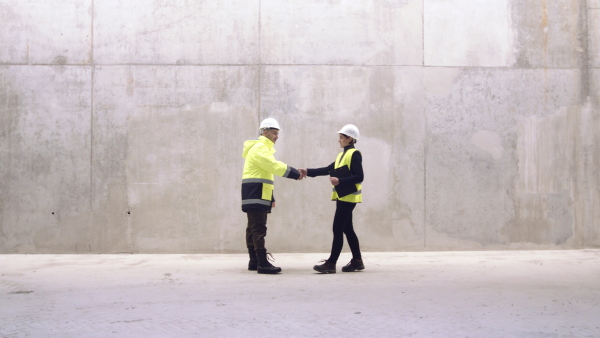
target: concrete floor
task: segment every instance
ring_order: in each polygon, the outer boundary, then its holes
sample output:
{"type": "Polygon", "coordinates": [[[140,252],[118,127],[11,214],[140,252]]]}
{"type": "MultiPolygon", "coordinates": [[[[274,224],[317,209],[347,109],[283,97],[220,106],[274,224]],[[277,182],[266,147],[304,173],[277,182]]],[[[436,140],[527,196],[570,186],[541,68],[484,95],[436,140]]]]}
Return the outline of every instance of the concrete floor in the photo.
{"type": "Polygon", "coordinates": [[[0,337],[326,337],[600,337],[600,250],[574,251],[431,252],[423,253],[363,253],[366,268],[363,272],[343,273],[339,270],[350,256],[344,252],[336,275],[317,275],[311,268],[326,254],[276,254],[276,264],[284,269],[281,275],[260,275],[246,270],[246,255],[0,255],[0,337]]]}

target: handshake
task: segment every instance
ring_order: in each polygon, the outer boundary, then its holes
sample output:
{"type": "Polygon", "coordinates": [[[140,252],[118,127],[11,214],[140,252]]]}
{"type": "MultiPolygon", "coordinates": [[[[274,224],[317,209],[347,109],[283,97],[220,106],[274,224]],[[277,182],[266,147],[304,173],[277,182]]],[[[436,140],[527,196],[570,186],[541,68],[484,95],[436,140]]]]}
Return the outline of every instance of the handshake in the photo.
{"type": "MultiPolygon", "coordinates": [[[[307,170],[306,168],[298,169],[299,173],[300,171],[300,177],[296,180],[302,180],[302,179],[307,177],[307,170]]],[[[336,177],[329,177],[330,183],[334,186],[340,185],[339,184],[339,179],[336,177]]]]}
{"type": "Polygon", "coordinates": [[[305,169],[298,169],[300,173],[300,178],[299,176],[298,180],[302,180],[302,179],[307,177],[307,169],[303,168],[305,169]]]}

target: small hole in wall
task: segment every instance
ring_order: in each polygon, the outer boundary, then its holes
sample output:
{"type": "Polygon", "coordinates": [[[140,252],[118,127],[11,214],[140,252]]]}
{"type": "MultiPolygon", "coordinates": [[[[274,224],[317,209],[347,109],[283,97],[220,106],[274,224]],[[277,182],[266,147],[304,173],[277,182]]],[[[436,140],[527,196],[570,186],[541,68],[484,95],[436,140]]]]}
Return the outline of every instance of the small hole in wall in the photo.
{"type": "Polygon", "coordinates": [[[130,215],[130,211],[128,211],[127,214],[130,215]]]}
{"type": "Polygon", "coordinates": [[[52,215],[55,215],[55,212],[52,212],[52,215]]]}

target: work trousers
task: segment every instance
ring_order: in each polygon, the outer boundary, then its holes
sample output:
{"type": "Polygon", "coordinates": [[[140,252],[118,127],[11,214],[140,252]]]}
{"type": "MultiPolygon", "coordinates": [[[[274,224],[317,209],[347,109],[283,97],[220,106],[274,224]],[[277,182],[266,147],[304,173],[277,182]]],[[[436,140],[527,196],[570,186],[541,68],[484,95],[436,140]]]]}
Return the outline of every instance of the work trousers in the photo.
{"type": "Polygon", "coordinates": [[[253,248],[256,251],[260,251],[265,250],[265,239],[267,231],[266,223],[267,223],[267,211],[248,210],[247,213],[248,222],[246,230],[246,241],[248,250],[253,248]]]}
{"type": "Polygon", "coordinates": [[[352,217],[352,213],[357,203],[346,202],[337,200],[336,203],[336,210],[333,223],[333,239],[331,253],[328,261],[335,264],[339,257],[343,247],[343,238],[345,234],[354,259],[362,259],[361,256],[360,247],[358,238],[353,229],[352,217]]]}

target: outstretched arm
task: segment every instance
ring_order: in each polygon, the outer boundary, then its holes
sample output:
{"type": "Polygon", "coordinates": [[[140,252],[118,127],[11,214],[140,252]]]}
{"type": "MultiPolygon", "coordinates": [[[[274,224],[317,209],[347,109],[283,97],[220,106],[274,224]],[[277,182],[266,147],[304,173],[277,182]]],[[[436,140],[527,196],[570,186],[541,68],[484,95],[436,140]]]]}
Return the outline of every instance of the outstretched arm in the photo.
{"type": "Polygon", "coordinates": [[[272,153],[268,150],[266,146],[256,146],[250,151],[256,151],[258,156],[252,158],[256,158],[256,164],[262,169],[270,173],[283,177],[297,180],[302,179],[301,173],[297,169],[290,166],[282,162],[275,159],[272,153]]]}
{"type": "Polygon", "coordinates": [[[320,176],[324,176],[329,175],[329,172],[334,169],[334,163],[332,162],[331,164],[325,167],[312,169],[301,169],[306,171],[306,175],[305,176],[313,177],[320,176]]]}

